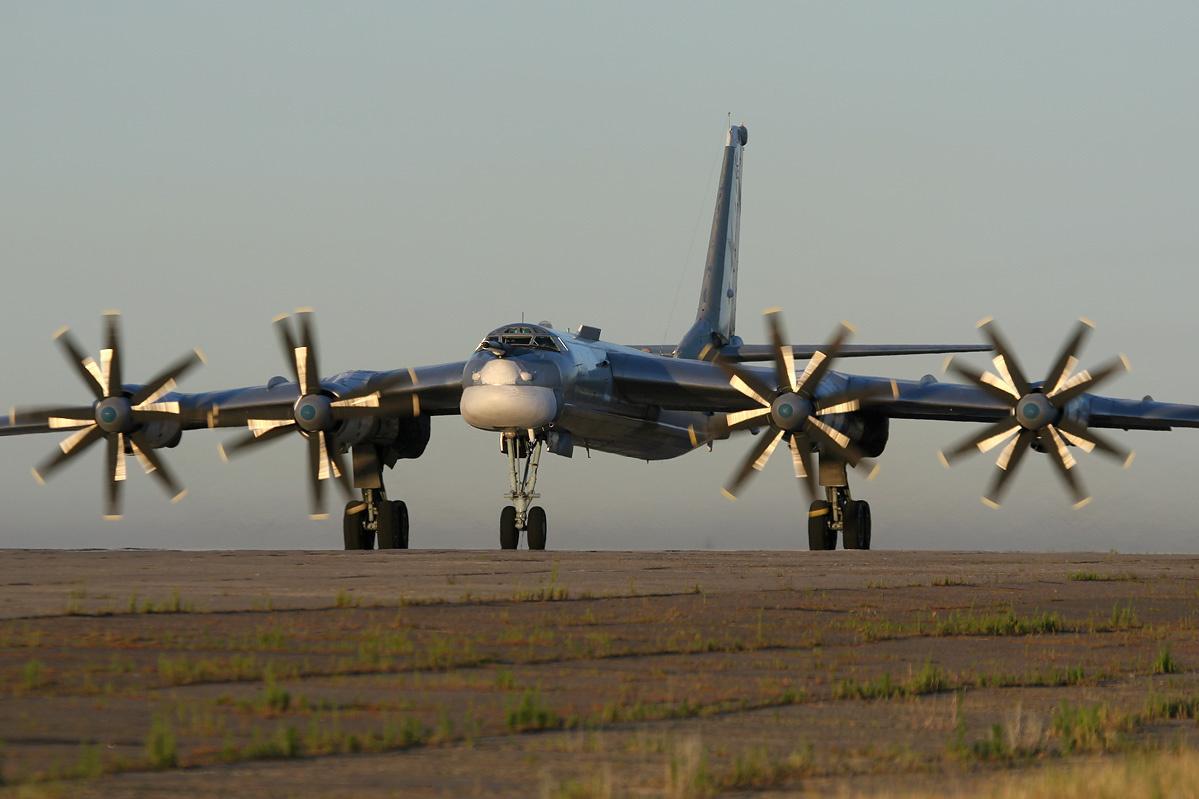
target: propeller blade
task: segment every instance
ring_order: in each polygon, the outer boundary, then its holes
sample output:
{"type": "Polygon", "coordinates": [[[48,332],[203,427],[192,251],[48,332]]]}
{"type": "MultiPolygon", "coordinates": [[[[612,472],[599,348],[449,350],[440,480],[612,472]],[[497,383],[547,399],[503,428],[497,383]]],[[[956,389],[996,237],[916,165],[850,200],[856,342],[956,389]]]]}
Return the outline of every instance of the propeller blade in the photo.
{"type": "Polygon", "coordinates": [[[1009,378],[1012,385],[1016,390],[1018,398],[1029,393],[1030,385],[1013,352],[1006,340],[999,331],[993,320],[988,318],[981,321],[979,327],[983,335],[989,342],[996,353],[995,362],[1003,378],[1009,378]]]}
{"type": "Polygon", "coordinates": [[[71,459],[81,454],[93,445],[103,437],[103,433],[98,426],[94,425],[86,429],[78,431],[62,441],[59,445],[59,452],[33,469],[33,476],[39,483],[43,483],[59,468],[71,459]]]}
{"type": "Polygon", "coordinates": [[[302,361],[298,354],[298,346],[292,331],[290,317],[287,313],[274,317],[273,324],[279,337],[285,355],[285,359],[289,366],[293,377],[301,393],[304,393],[305,378],[301,373],[302,361]]]}
{"type": "Polygon", "coordinates": [[[821,416],[848,413],[858,410],[864,401],[878,397],[889,395],[894,399],[898,399],[899,393],[898,382],[892,379],[888,385],[874,384],[858,389],[846,391],[820,399],[816,405],[816,415],[821,416]]]}
{"type": "Polygon", "coordinates": [[[1062,436],[1086,452],[1097,451],[1121,462],[1126,468],[1132,464],[1135,454],[1107,437],[1081,424],[1069,419],[1063,418],[1056,425],[1062,436]]]}
{"type": "Polygon", "coordinates": [[[1094,327],[1093,323],[1087,319],[1081,317],[1072,336],[1064,345],[1056,358],[1044,382],[1043,390],[1050,395],[1059,388],[1061,383],[1067,379],[1078,361],[1077,356],[1084,342],[1094,327]]]}
{"type": "Polygon", "coordinates": [[[87,385],[97,401],[106,397],[100,369],[93,359],[85,355],[68,328],[64,327],[54,334],[53,338],[61,347],[67,359],[87,385]]]}
{"type": "Polygon", "coordinates": [[[101,369],[106,397],[118,396],[122,391],[123,380],[122,373],[120,338],[120,311],[106,311],[104,315],[105,339],[104,349],[101,350],[101,369]]]}
{"type": "Polygon", "coordinates": [[[322,454],[324,449],[321,435],[308,436],[307,443],[308,465],[308,479],[310,503],[310,518],[317,520],[328,519],[328,514],[325,508],[324,493],[324,482],[321,478],[321,471],[324,464],[322,454]]]}
{"type": "Polygon", "coordinates": [[[1085,370],[1072,377],[1054,393],[1047,395],[1055,406],[1060,408],[1075,398],[1109,379],[1118,373],[1130,371],[1131,367],[1127,358],[1121,355],[1092,372],[1085,370]]]}
{"type": "Polygon", "coordinates": [[[834,360],[838,357],[842,346],[854,331],[853,326],[843,320],[830,341],[810,358],[803,373],[797,380],[794,389],[796,393],[802,393],[813,394],[834,360]]]}
{"type": "Polygon", "coordinates": [[[782,319],[781,308],[772,308],[764,312],[764,316],[767,322],[774,358],[776,373],[776,381],[779,387],[789,387],[792,392],[796,391],[798,383],[795,371],[794,355],[791,347],[787,340],[782,319]]]}
{"type": "Polygon", "coordinates": [[[227,460],[247,449],[277,440],[291,433],[296,427],[293,421],[265,429],[253,429],[248,433],[244,434],[217,446],[223,460],[227,460]]]}
{"type": "Polygon", "coordinates": [[[296,314],[299,323],[300,335],[300,345],[304,350],[304,374],[306,379],[301,383],[303,392],[308,395],[320,392],[320,375],[317,361],[315,333],[312,320],[313,314],[311,309],[299,309],[296,314]]]}
{"type": "Polygon", "coordinates": [[[154,450],[146,444],[142,435],[138,433],[133,433],[130,438],[133,451],[147,475],[151,475],[165,490],[173,503],[183,499],[187,492],[178,482],[174,476],[154,450]]]}
{"type": "Polygon", "coordinates": [[[335,442],[326,432],[319,433],[324,440],[325,451],[331,467],[332,475],[347,500],[354,498],[351,478],[346,466],[345,458],[338,450],[335,442]]]}
{"type": "Polygon", "coordinates": [[[122,518],[121,509],[121,488],[127,477],[125,459],[123,434],[118,433],[106,436],[107,445],[106,472],[105,519],[110,520],[118,520],[122,518]]]}
{"type": "Polygon", "coordinates": [[[830,448],[835,454],[855,468],[863,464],[870,468],[872,477],[875,470],[873,462],[867,460],[858,448],[852,444],[848,436],[823,422],[814,416],[808,416],[805,430],[809,435],[813,434],[830,448]]]}
{"type": "Polygon", "coordinates": [[[748,427],[760,427],[769,424],[769,420],[761,418],[770,414],[770,407],[760,408],[728,413],[725,416],[726,427],[731,431],[748,427]]]}
{"type": "Polygon", "coordinates": [[[734,362],[718,356],[714,362],[730,376],[730,385],[741,393],[763,406],[770,406],[772,397],[777,393],[777,388],[767,384],[755,373],[734,362]]]}
{"type": "Polygon", "coordinates": [[[992,396],[1010,405],[1014,405],[1021,396],[1014,386],[990,373],[984,373],[963,365],[951,357],[946,363],[946,369],[953,372],[992,396]]]}
{"type": "Polygon", "coordinates": [[[1006,487],[1009,481],[1016,471],[1019,464],[1029,450],[1036,434],[1029,430],[1022,430],[1016,438],[1011,441],[1001,454],[996,464],[997,470],[989,489],[982,499],[983,503],[993,508],[998,508],[1006,487]]]}
{"type": "Polygon", "coordinates": [[[738,493],[753,473],[762,469],[780,440],[784,431],[780,430],[762,434],[746,456],[730,481],[721,491],[728,499],[736,499],[738,493]]]}
{"type": "Polygon", "coordinates": [[[1014,416],[1006,418],[988,426],[980,432],[964,440],[947,451],[938,452],[942,464],[947,467],[954,461],[959,459],[975,450],[985,453],[1002,443],[1015,434],[1020,425],[1014,416]]]}
{"type": "Polygon", "coordinates": [[[130,401],[133,406],[155,403],[164,395],[174,389],[176,384],[186,372],[205,362],[204,354],[197,348],[190,353],[180,358],[162,370],[142,386],[134,395],[130,401]]]}
{"type": "Polygon", "coordinates": [[[1090,502],[1091,498],[1086,492],[1074,470],[1076,462],[1069,452],[1064,441],[1052,424],[1040,431],[1041,442],[1071,494],[1075,509],[1083,507],[1090,502]]]}
{"type": "Polygon", "coordinates": [[[39,406],[41,407],[13,408],[10,412],[10,423],[15,424],[44,424],[53,429],[62,428],[66,429],[71,428],[84,427],[95,423],[95,412],[93,406],[39,406]]]}
{"type": "Polygon", "coordinates": [[[788,437],[789,448],[791,452],[794,472],[797,480],[801,483],[812,501],[818,500],[818,492],[816,482],[816,478],[811,466],[810,454],[805,447],[800,444],[799,437],[793,434],[788,437]]]}

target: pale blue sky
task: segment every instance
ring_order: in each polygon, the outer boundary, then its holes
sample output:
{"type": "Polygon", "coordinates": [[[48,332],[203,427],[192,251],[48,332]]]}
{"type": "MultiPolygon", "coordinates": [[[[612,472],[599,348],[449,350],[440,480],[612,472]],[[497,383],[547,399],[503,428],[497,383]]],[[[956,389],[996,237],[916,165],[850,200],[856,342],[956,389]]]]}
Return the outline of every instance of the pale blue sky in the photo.
{"type": "MultiPolygon", "coordinates": [[[[996,315],[1034,373],[1043,371],[1077,315],[1099,323],[1086,362],[1126,351],[1136,371],[1110,386],[1111,394],[1199,402],[1194,305],[1199,259],[1199,50],[1199,8],[1191,3],[617,3],[0,3],[0,226],[0,405],[85,398],[48,338],[64,322],[97,347],[101,309],[125,311],[128,379],[143,377],[179,352],[201,345],[211,362],[184,384],[194,390],[258,383],[283,370],[269,319],[301,304],[317,308],[325,372],[463,359],[485,331],[522,314],[564,325],[596,324],[614,341],[677,340],[693,316],[727,111],[748,124],[738,332],[759,338],[758,309],[782,304],[794,339],[819,340],[843,317],[859,326],[859,342],[973,341],[978,317],[996,315]]],[[[992,467],[981,459],[945,473],[934,452],[974,429],[961,424],[898,422],[878,481],[854,488],[874,505],[875,547],[1197,550],[1191,468],[1199,452],[1199,432],[1118,434],[1139,453],[1132,471],[1083,457],[1083,475],[1097,500],[1074,513],[1043,458],[1029,459],[1001,512],[977,503],[992,467]]],[[[91,455],[39,489],[27,470],[55,446],[54,436],[0,439],[0,543],[16,546],[337,547],[338,524],[307,522],[300,443],[292,440],[228,466],[216,457],[217,434],[201,431],[168,455],[192,494],[172,507],[141,474],[131,476],[124,522],[100,521],[100,457],[91,455]]],[[[774,464],[732,505],[718,489],[749,443],[738,439],[675,461],[647,464],[606,456],[547,459],[541,474],[553,548],[802,547],[803,504],[783,463],[774,464]]],[[[505,476],[494,438],[455,419],[437,419],[427,456],[388,474],[393,493],[410,501],[414,546],[495,547],[505,476]]],[[[938,358],[849,363],[851,369],[913,378],[940,368],[938,358]]]]}

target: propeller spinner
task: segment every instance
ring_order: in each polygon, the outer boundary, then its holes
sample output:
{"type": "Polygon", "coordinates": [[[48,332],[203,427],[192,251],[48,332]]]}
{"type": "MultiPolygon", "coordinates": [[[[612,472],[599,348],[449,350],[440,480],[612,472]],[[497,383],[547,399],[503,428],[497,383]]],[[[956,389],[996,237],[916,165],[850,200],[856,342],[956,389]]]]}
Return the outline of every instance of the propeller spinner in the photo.
{"type": "Polygon", "coordinates": [[[938,455],[945,466],[975,451],[986,453],[1006,442],[996,462],[998,470],[982,502],[990,507],[998,507],[1005,488],[1032,444],[1048,454],[1071,495],[1076,509],[1085,506],[1091,500],[1076,473],[1077,462],[1067,448],[1070,443],[1085,452],[1097,451],[1122,462],[1125,468],[1132,464],[1133,453],[1089,428],[1066,412],[1067,405],[1073,400],[1130,367],[1127,358],[1121,355],[1093,371],[1074,371],[1078,364],[1077,355],[1094,324],[1083,318],[1059,353],[1043,384],[1031,384],[992,320],[988,318],[979,323],[980,330],[992,345],[996,354],[993,361],[997,373],[981,373],[950,359],[946,367],[1011,407],[1011,415],[938,455]]]}
{"type": "MultiPolygon", "coordinates": [[[[731,386],[760,406],[726,414],[725,420],[729,430],[757,427],[767,427],[722,491],[727,498],[734,499],[754,473],[761,471],[781,442],[785,440],[791,452],[794,474],[812,499],[816,500],[818,491],[810,457],[814,445],[856,467],[867,466],[872,477],[878,468],[863,455],[845,434],[825,421],[824,417],[856,411],[865,399],[889,391],[878,386],[817,398],[816,391],[854,328],[844,321],[829,342],[812,356],[800,375],[796,376],[794,354],[784,332],[780,309],[774,308],[764,312],[774,354],[774,386],[765,381],[755,372],[718,356],[714,361],[729,375],[731,386]]],[[[896,393],[893,382],[889,392],[896,393]]]]}
{"type": "Polygon", "coordinates": [[[178,402],[162,400],[187,371],[204,362],[203,354],[197,349],[167,366],[135,392],[126,391],[122,383],[122,360],[119,311],[104,313],[105,340],[99,363],[86,356],[66,326],[56,332],[53,337],[96,400],[90,405],[25,408],[13,408],[12,417],[16,423],[42,423],[53,429],[75,430],[59,446],[60,451],[33,469],[33,475],[41,484],[64,465],[103,439],[107,444],[104,475],[106,482],[105,519],[121,519],[121,487],[127,477],[125,458],[127,450],[135,455],[147,474],[152,475],[175,502],[187,494],[146,438],[145,426],[157,422],[177,422],[181,413],[178,402]]]}

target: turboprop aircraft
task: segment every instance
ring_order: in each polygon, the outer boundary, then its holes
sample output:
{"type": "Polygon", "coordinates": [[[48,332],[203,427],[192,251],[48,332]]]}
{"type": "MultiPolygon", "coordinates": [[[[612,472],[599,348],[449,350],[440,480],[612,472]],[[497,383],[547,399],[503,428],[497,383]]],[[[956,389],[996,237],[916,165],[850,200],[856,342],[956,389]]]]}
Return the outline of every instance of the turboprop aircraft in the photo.
{"type": "Polygon", "coordinates": [[[568,457],[579,447],[645,460],[674,458],[742,432],[756,434],[747,455],[722,489],[734,499],[784,442],[797,480],[810,499],[805,519],[811,548],[871,548],[870,505],[851,496],[847,466],[871,474],[887,443],[892,419],[926,419],[984,423],[987,427],[939,454],[946,465],[971,452],[1002,448],[984,503],[997,506],[1017,467],[1031,449],[1050,457],[1078,508],[1088,503],[1071,450],[1103,453],[1127,465],[1133,454],[1096,428],[1156,430],[1199,426],[1199,406],[1104,397],[1090,393],[1129,365],[1122,356],[1092,371],[1078,369],[1078,353],[1092,325],[1081,320],[1043,381],[1030,380],[991,320],[980,323],[984,344],[861,345],[847,343],[853,328],[844,323],[824,345],[790,343],[777,308],[765,312],[768,344],[747,344],[735,333],[742,168],[749,132],[740,124],[728,129],[696,321],[677,344],[618,345],[604,341],[598,328],[559,329],[548,323],[505,324],[487,333],[464,361],[381,371],[349,371],[321,378],[312,313],[306,309],[274,320],[290,378],[276,376],[265,385],[194,394],[178,392],[176,382],[204,360],[197,349],[142,383],[126,383],[117,313],[105,314],[105,340],[98,363],[86,355],[65,327],[53,336],[92,395],[86,402],[19,409],[0,419],[0,435],[68,431],[55,453],[32,471],[39,483],[104,440],[105,517],[120,518],[121,488],[127,477],[126,457],[134,457],[175,501],[185,493],[160,454],[194,429],[243,428],[219,447],[227,459],[288,437],[304,443],[312,518],[326,519],[325,483],[333,482],[346,496],[342,530],[346,549],[408,548],[410,519],[404,501],[388,499],[382,469],[422,455],[429,443],[432,417],[459,415],[471,426],[498,435],[507,466],[509,503],[500,510],[499,546],[515,550],[523,531],[528,549],[547,546],[548,521],[535,486],[543,452],[568,457]],[[965,384],[852,375],[831,368],[840,359],[855,357],[993,351],[994,372],[982,372],[952,359],[948,366],[965,384]]]}

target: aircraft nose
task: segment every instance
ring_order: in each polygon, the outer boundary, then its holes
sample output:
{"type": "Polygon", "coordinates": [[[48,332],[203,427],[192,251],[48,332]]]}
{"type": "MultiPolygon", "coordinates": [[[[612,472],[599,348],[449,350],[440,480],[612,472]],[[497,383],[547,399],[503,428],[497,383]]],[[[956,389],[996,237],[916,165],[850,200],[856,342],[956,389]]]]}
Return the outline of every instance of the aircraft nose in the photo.
{"type": "Polygon", "coordinates": [[[519,431],[544,428],[557,417],[559,406],[553,387],[559,382],[539,369],[524,365],[518,359],[499,358],[486,362],[472,377],[472,385],[465,387],[460,402],[460,411],[464,420],[474,428],[492,431],[519,431]]]}

